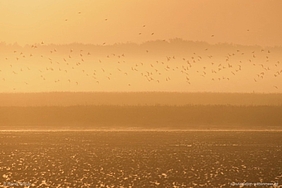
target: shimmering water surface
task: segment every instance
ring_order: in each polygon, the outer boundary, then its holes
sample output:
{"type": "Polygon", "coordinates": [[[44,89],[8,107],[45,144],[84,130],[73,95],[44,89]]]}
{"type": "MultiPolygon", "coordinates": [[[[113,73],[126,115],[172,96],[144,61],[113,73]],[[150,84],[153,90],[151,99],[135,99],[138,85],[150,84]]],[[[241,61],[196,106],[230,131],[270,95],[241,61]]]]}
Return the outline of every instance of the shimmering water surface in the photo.
{"type": "MultiPolygon", "coordinates": [[[[138,131],[108,131],[72,132],[0,132],[0,187],[4,187],[7,182],[21,182],[30,183],[30,187],[68,187],[72,188],[85,187],[184,187],[240,187],[236,183],[248,182],[275,183],[282,184],[282,132],[256,132],[224,131],[188,131],[184,132],[138,131]]],[[[10,187],[19,187],[10,184],[10,187]]],[[[259,186],[263,187],[273,187],[271,186],[259,186]]]]}

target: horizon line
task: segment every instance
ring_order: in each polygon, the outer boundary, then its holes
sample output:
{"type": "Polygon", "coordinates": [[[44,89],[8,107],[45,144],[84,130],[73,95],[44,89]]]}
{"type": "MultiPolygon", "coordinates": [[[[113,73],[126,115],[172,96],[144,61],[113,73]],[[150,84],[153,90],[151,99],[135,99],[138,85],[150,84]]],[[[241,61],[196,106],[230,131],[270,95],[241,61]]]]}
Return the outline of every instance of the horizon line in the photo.
{"type": "Polygon", "coordinates": [[[113,129],[102,128],[98,129],[47,129],[43,130],[37,129],[27,129],[29,130],[23,129],[11,129],[3,130],[5,129],[0,129],[0,133],[7,132],[205,132],[209,131],[218,132],[282,132],[282,129],[208,129],[210,128],[204,129],[133,129],[135,128],[119,129],[117,128],[113,129]]]}
{"type": "Polygon", "coordinates": [[[141,46],[142,45],[153,42],[164,42],[169,43],[169,44],[174,42],[177,40],[179,40],[183,42],[187,42],[200,43],[205,44],[211,46],[221,45],[250,47],[270,48],[281,48],[282,46],[282,45],[274,45],[272,46],[255,44],[251,45],[247,45],[235,43],[225,42],[218,42],[213,44],[206,41],[196,40],[187,40],[180,38],[176,38],[178,37],[174,38],[173,38],[165,40],[158,39],[154,40],[150,40],[142,42],[134,42],[130,41],[124,42],[119,42],[107,44],[100,44],[77,42],[66,43],[60,44],[50,43],[42,44],[41,45],[42,41],[37,43],[29,44],[31,43],[22,44],[18,44],[18,42],[10,43],[8,43],[4,41],[0,41],[0,45],[3,44],[7,46],[12,46],[16,45],[16,46],[24,48],[24,47],[36,45],[45,46],[60,46],[79,45],[83,45],[88,46],[86,45],[106,47],[112,46],[123,45],[133,44],[141,46]]]}
{"type": "Polygon", "coordinates": [[[93,94],[98,93],[117,94],[128,94],[139,93],[137,94],[146,93],[156,93],[177,94],[257,94],[262,95],[267,94],[265,95],[272,94],[282,94],[282,92],[214,92],[210,91],[204,92],[206,91],[195,92],[191,92],[173,91],[43,91],[41,92],[0,92],[0,94],[42,94],[61,93],[70,93],[79,94],[84,93],[93,94]]]}

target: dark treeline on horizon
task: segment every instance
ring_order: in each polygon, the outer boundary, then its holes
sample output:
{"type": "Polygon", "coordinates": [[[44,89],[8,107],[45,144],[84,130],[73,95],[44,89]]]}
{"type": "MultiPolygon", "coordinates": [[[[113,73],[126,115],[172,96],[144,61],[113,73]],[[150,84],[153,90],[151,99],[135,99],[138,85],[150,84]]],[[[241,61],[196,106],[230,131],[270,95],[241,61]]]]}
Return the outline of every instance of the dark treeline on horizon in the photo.
{"type": "Polygon", "coordinates": [[[181,129],[282,129],[282,106],[239,106],[213,105],[204,106],[198,105],[176,106],[108,106],[102,105],[100,106],[83,106],[61,107],[0,107],[0,121],[1,129],[61,129],[65,128],[74,129],[96,129],[105,127],[110,128],[129,128],[133,127],[150,129],[154,128],[181,129]]]}
{"type": "Polygon", "coordinates": [[[282,46],[267,47],[263,47],[256,45],[243,45],[228,43],[224,43],[210,44],[206,42],[200,41],[196,41],[184,40],[180,38],[175,38],[168,40],[154,40],[145,42],[140,44],[131,42],[123,43],[108,44],[104,45],[98,44],[85,44],[81,43],[59,44],[45,44],[43,45],[39,43],[37,44],[32,44],[21,46],[16,43],[12,44],[7,44],[0,41],[0,47],[1,51],[6,52],[13,50],[22,50],[29,49],[33,46],[37,47],[39,51],[42,50],[49,50],[55,48],[64,52],[66,49],[73,48],[74,50],[84,48],[84,49],[93,50],[97,51],[98,54],[103,53],[110,50],[116,50],[122,52],[124,51],[139,54],[140,49],[145,49],[149,48],[152,49],[156,49],[155,54],[161,54],[171,52],[178,53],[182,53],[188,50],[198,51],[202,51],[203,48],[209,48],[215,53],[221,53],[224,51],[237,50],[238,48],[247,50],[252,51],[250,50],[268,49],[282,51],[282,46]]]}

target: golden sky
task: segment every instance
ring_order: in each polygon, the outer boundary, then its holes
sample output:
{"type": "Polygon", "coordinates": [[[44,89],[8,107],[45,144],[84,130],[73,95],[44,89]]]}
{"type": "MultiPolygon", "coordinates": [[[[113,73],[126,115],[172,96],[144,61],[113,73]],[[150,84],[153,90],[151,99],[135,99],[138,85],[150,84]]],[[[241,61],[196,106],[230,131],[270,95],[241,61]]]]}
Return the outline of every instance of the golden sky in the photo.
{"type": "Polygon", "coordinates": [[[282,45],[282,13],[281,9],[282,5],[282,0],[179,0],[175,1],[171,0],[81,0],[16,0],[10,1],[4,0],[0,0],[0,41],[8,43],[29,44],[37,43],[43,41],[47,43],[63,44],[77,42],[82,43],[101,44],[105,43],[108,44],[130,42],[144,42],[149,40],[179,38],[196,41],[203,41],[211,43],[233,43],[247,45],[258,45],[267,46],[282,45]]]}
{"type": "Polygon", "coordinates": [[[0,92],[12,92],[91,91],[145,91],[210,92],[258,92],[262,93],[275,92],[282,92],[282,36],[282,0],[149,0],[12,0],[0,0],[0,92]],[[76,43],[91,44],[95,45],[81,45],[76,43]],[[115,46],[110,46],[117,43],[122,43],[115,46]],[[16,43],[22,46],[11,45],[16,43]],[[137,43],[141,45],[135,45],[130,43],[137,43]],[[229,43],[224,45],[218,43],[229,43]]]}

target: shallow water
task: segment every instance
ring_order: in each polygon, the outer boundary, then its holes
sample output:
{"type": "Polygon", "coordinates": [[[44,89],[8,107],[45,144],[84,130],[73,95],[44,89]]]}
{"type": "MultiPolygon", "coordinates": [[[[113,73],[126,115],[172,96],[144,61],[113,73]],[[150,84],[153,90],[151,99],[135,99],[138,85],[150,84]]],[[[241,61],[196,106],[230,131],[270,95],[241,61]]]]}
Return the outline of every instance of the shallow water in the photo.
{"type": "MultiPolygon", "coordinates": [[[[0,132],[0,187],[8,183],[17,182],[28,183],[32,187],[240,187],[239,183],[270,183],[261,187],[271,187],[271,183],[282,184],[282,132],[204,131],[170,131],[94,131],[76,132],[72,131],[50,132],[26,132],[0,132]]],[[[8,187],[20,187],[11,185],[8,187]]]]}

